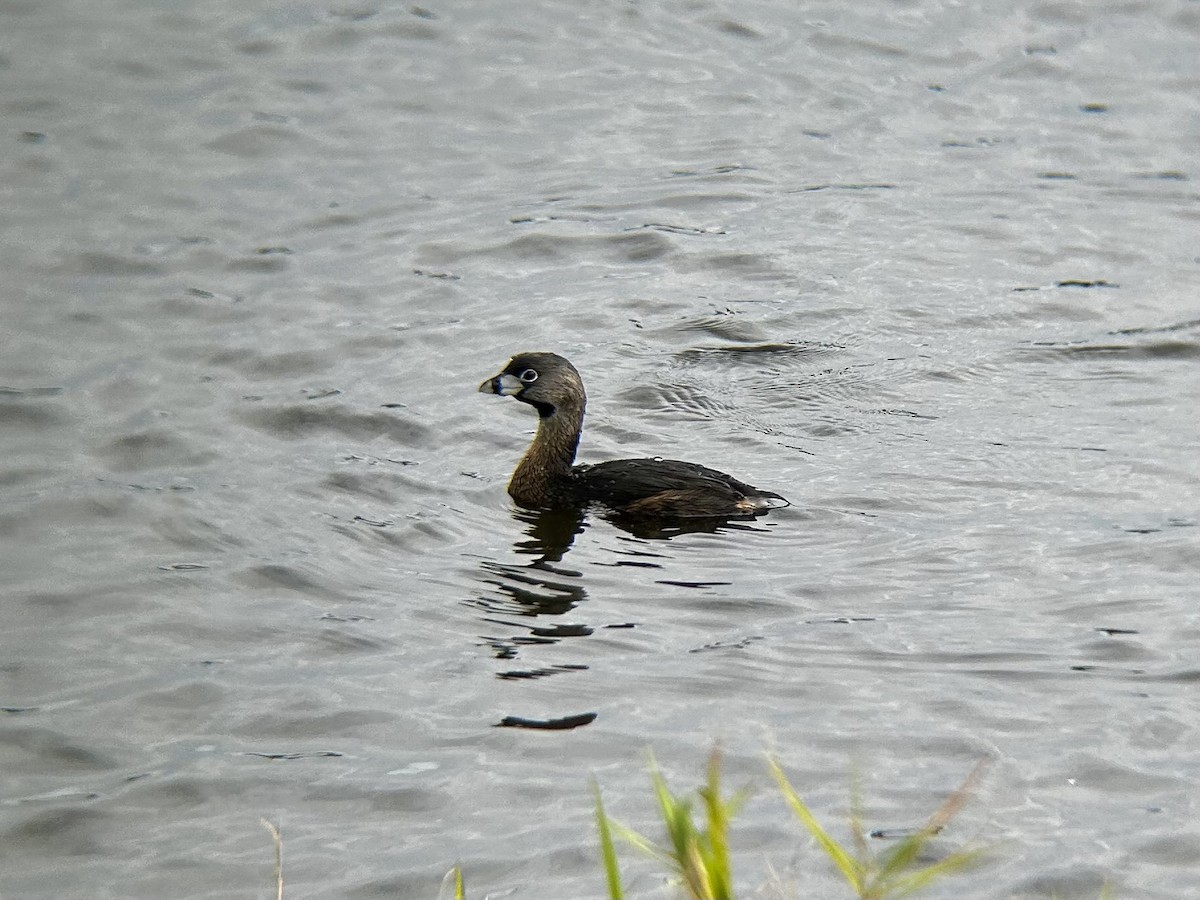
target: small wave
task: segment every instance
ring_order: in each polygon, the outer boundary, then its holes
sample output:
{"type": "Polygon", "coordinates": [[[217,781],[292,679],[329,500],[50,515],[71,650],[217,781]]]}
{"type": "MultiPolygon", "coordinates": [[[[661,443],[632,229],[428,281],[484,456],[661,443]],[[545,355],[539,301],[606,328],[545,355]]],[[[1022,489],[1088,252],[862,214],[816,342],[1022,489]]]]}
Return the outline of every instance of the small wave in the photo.
{"type": "Polygon", "coordinates": [[[248,425],[284,438],[296,438],[316,432],[331,432],[359,442],[384,437],[406,446],[426,444],[430,435],[429,429],[414,420],[392,414],[364,413],[337,406],[285,405],[251,410],[242,413],[239,418],[248,425]]]}

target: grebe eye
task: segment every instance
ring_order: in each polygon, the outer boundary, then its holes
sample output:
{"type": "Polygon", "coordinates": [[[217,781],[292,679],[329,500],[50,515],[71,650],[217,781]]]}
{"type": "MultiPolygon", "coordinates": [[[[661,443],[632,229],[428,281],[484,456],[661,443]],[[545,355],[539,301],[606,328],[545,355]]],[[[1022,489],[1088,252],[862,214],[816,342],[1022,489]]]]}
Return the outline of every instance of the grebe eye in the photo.
{"type": "Polygon", "coordinates": [[[522,382],[526,384],[530,384],[534,382],[538,379],[538,374],[534,369],[530,368],[520,373],[519,377],[522,382]]]}

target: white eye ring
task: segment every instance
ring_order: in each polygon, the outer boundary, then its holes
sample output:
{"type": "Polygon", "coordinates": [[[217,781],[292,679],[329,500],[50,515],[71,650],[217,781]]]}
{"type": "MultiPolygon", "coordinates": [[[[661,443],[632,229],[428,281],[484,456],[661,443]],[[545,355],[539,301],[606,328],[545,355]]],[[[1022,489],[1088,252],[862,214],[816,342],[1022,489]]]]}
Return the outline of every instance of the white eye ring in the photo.
{"type": "Polygon", "coordinates": [[[538,379],[538,374],[534,369],[530,368],[520,373],[519,377],[521,381],[526,384],[530,384],[534,382],[538,379]]]}

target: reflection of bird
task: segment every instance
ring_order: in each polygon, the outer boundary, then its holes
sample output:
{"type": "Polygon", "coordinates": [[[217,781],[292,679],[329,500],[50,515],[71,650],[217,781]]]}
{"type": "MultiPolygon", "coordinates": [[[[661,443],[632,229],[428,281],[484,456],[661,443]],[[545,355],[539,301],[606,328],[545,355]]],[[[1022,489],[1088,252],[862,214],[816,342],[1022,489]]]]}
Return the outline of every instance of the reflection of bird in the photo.
{"type": "Polygon", "coordinates": [[[529,352],[514,356],[502,372],[479,385],[481,392],[511,396],[536,408],[540,419],[534,439],[513,474],[508,491],[519,506],[534,509],[550,509],[598,503],[619,514],[642,518],[708,518],[752,516],[790,504],[778,494],[756,488],[721,472],[692,463],[654,458],[613,460],[591,465],[573,466],[584,418],[586,397],[581,378],[571,362],[552,352],[529,352]]]}

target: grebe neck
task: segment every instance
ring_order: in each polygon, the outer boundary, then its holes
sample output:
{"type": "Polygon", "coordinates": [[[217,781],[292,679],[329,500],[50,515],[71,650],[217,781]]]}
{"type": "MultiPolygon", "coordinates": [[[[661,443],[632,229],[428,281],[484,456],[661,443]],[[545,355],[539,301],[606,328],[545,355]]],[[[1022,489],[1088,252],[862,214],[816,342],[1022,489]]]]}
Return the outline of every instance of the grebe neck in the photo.
{"type": "Polygon", "coordinates": [[[564,404],[547,410],[539,409],[539,424],[533,440],[515,470],[508,486],[508,492],[519,505],[533,508],[551,505],[555,498],[555,487],[569,476],[576,455],[582,428],[584,412],[582,405],[577,406],[564,404]]]}

